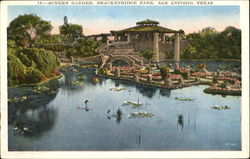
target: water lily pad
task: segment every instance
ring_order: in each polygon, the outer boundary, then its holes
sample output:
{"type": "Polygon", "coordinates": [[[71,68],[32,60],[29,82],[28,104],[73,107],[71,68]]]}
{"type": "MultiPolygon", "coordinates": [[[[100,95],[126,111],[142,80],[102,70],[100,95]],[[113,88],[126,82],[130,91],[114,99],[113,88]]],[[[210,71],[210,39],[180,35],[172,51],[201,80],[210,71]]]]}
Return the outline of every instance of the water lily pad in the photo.
{"type": "Polygon", "coordinates": [[[32,92],[36,94],[39,94],[45,91],[48,91],[50,89],[47,87],[43,86],[39,86],[35,88],[35,90],[34,88],[32,92]]]}
{"type": "Polygon", "coordinates": [[[184,101],[193,101],[194,99],[183,97],[175,97],[175,100],[184,101]]]}
{"type": "Polygon", "coordinates": [[[152,113],[144,112],[133,112],[135,113],[130,113],[129,119],[130,118],[146,118],[154,116],[152,113]]]}
{"type": "Polygon", "coordinates": [[[122,105],[123,106],[131,106],[133,108],[138,108],[144,105],[137,102],[131,101],[124,101],[122,105]]]}
{"type": "Polygon", "coordinates": [[[232,108],[226,105],[224,106],[215,105],[215,106],[210,107],[213,109],[220,110],[226,110],[232,108]]]}
{"type": "Polygon", "coordinates": [[[9,97],[8,102],[22,102],[26,100],[27,100],[28,97],[26,96],[21,96],[23,97],[18,97],[10,98],[9,97]]]}
{"type": "Polygon", "coordinates": [[[115,88],[110,88],[111,91],[122,91],[127,89],[125,88],[113,87],[115,88]]]}
{"type": "Polygon", "coordinates": [[[75,85],[83,85],[83,82],[79,81],[76,81],[71,84],[75,85]]]}

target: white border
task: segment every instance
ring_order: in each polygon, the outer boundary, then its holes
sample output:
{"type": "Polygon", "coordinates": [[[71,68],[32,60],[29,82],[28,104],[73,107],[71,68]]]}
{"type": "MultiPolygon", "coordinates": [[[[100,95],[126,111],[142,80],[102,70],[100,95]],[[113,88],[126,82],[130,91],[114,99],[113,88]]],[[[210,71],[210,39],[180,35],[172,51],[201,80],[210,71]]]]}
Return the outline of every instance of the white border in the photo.
{"type": "Polygon", "coordinates": [[[226,1],[215,1],[211,0],[214,4],[212,5],[240,5],[240,27],[242,31],[242,85],[243,83],[242,92],[242,118],[241,122],[242,132],[242,151],[86,151],[82,152],[78,151],[55,151],[31,152],[27,151],[17,152],[8,152],[8,141],[7,134],[8,136],[7,117],[7,35],[6,31],[7,25],[7,5],[37,5],[37,1],[14,1],[1,1],[1,32],[0,36],[1,40],[0,45],[1,53],[0,55],[1,61],[1,112],[2,116],[1,121],[1,157],[4,158],[247,158],[249,155],[249,89],[248,91],[249,85],[249,1],[244,0],[226,1]]]}

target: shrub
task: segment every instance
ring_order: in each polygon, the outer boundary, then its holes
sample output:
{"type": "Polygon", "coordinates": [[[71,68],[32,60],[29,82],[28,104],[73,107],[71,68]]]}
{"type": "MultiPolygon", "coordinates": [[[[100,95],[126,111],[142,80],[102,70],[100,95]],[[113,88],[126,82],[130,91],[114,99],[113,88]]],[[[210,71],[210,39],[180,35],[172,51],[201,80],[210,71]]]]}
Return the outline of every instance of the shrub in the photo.
{"type": "Polygon", "coordinates": [[[217,86],[221,87],[219,88],[226,88],[226,84],[224,83],[221,84],[217,86]]]}
{"type": "Polygon", "coordinates": [[[197,67],[200,69],[206,68],[205,67],[206,65],[202,63],[199,63],[197,67]]]}
{"type": "Polygon", "coordinates": [[[160,69],[161,76],[164,80],[166,78],[168,73],[169,73],[169,68],[168,67],[164,65],[164,67],[163,65],[160,69]]]}
{"type": "Polygon", "coordinates": [[[107,75],[109,74],[109,70],[106,68],[101,68],[100,70],[99,68],[98,74],[107,75]]]}
{"type": "MultiPolygon", "coordinates": [[[[8,63],[8,85],[11,86],[22,84],[24,82],[26,74],[26,66],[22,64],[20,60],[13,54],[11,53],[8,53],[7,59],[8,63]]],[[[9,52],[9,48],[8,51],[9,52]]]]}
{"type": "Polygon", "coordinates": [[[37,69],[41,71],[45,76],[50,76],[50,75],[59,65],[58,61],[57,61],[56,57],[53,53],[53,52],[42,49],[32,48],[24,48],[20,50],[19,49],[19,54],[22,55],[23,58],[26,58],[25,60],[27,60],[27,58],[30,62],[24,63],[28,66],[30,66],[32,62],[32,60],[35,64],[37,69]],[[26,54],[26,57],[25,56],[26,54]]]}
{"type": "Polygon", "coordinates": [[[184,79],[188,79],[188,72],[182,72],[180,73],[184,79]]]}
{"type": "Polygon", "coordinates": [[[47,51],[43,49],[31,48],[18,48],[20,49],[9,47],[8,50],[8,85],[11,86],[27,83],[27,84],[40,82],[43,78],[48,77],[55,75],[55,73],[59,65],[59,61],[58,63],[56,56],[50,51],[47,51]]]}
{"type": "Polygon", "coordinates": [[[180,74],[181,73],[180,70],[176,70],[176,68],[173,73],[176,74],[180,74]]]}
{"type": "Polygon", "coordinates": [[[219,81],[217,79],[213,78],[212,83],[217,83],[219,81]]]}
{"type": "Polygon", "coordinates": [[[29,68],[27,72],[26,79],[26,83],[37,83],[43,80],[45,77],[42,72],[35,68],[29,68]]]}

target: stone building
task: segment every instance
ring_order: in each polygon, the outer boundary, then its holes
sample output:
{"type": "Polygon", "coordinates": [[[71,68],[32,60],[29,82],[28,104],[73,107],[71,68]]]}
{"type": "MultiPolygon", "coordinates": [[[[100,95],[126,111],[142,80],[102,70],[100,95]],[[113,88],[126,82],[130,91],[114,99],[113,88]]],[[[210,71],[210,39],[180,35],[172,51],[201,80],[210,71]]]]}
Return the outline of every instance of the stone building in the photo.
{"type": "Polygon", "coordinates": [[[179,61],[180,57],[179,58],[180,46],[180,34],[184,32],[182,31],[178,31],[166,28],[159,26],[159,22],[147,19],[143,21],[137,22],[135,27],[133,27],[117,31],[111,31],[111,33],[115,38],[114,42],[127,42],[133,45],[134,48],[136,52],[138,52],[142,50],[147,50],[145,49],[153,50],[156,54],[154,61],[159,63],[160,59],[160,53],[163,54],[172,50],[172,45],[174,46],[175,57],[174,61],[179,61]],[[172,43],[172,41],[168,41],[167,37],[168,37],[168,35],[174,34],[175,38],[174,45],[172,43]]]}
{"type": "MultiPolygon", "coordinates": [[[[116,31],[110,31],[112,36],[114,40],[108,40],[107,45],[102,47],[99,51],[104,55],[113,57],[117,57],[114,59],[119,60],[118,55],[122,61],[122,57],[123,55],[127,60],[129,56],[132,59],[146,60],[139,56],[139,52],[143,50],[151,50],[155,52],[155,56],[154,57],[153,62],[158,62],[166,60],[165,57],[167,53],[173,52],[174,56],[173,61],[178,62],[180,61],[180,50],[181,46],[180,42],[180,35],[185,33],[181,30],[174,30],[159,26],[159,22],[147,19],[148,20],[141,21],[136,23],[136,26],[116,31]]],[[[113,62],[115,60],[110,59],[109,62],[113,62]]]]}

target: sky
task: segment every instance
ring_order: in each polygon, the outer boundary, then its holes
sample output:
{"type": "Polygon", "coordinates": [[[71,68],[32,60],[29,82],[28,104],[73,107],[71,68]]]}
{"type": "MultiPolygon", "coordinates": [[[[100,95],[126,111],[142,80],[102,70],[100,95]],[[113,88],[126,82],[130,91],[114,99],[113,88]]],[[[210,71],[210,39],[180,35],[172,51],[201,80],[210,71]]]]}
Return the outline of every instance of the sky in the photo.
{"type": "Polygon", "coordinates": [[[71,23],[82,25],[84,35],[88,35],[104,33],[110,33],[110,30],[119,30],[135,26],[136,22],[148,19],[158,21],[160,26],[176,30],[182,29],[187,33],[197,32],[208,26],[213,27],[218,31],[222,31],[226,26],[232,26],[240,28],[240,6],[34,6],[28,5],[26,6],[8,6],[8,24],[14,19],[20,15],[29,14],[36,14],[45,20],[50,21],[53,27],[52,34],[59,34],[59,26],[63,24],[64,15],[68,17],[68,22],[71,23]]]}

